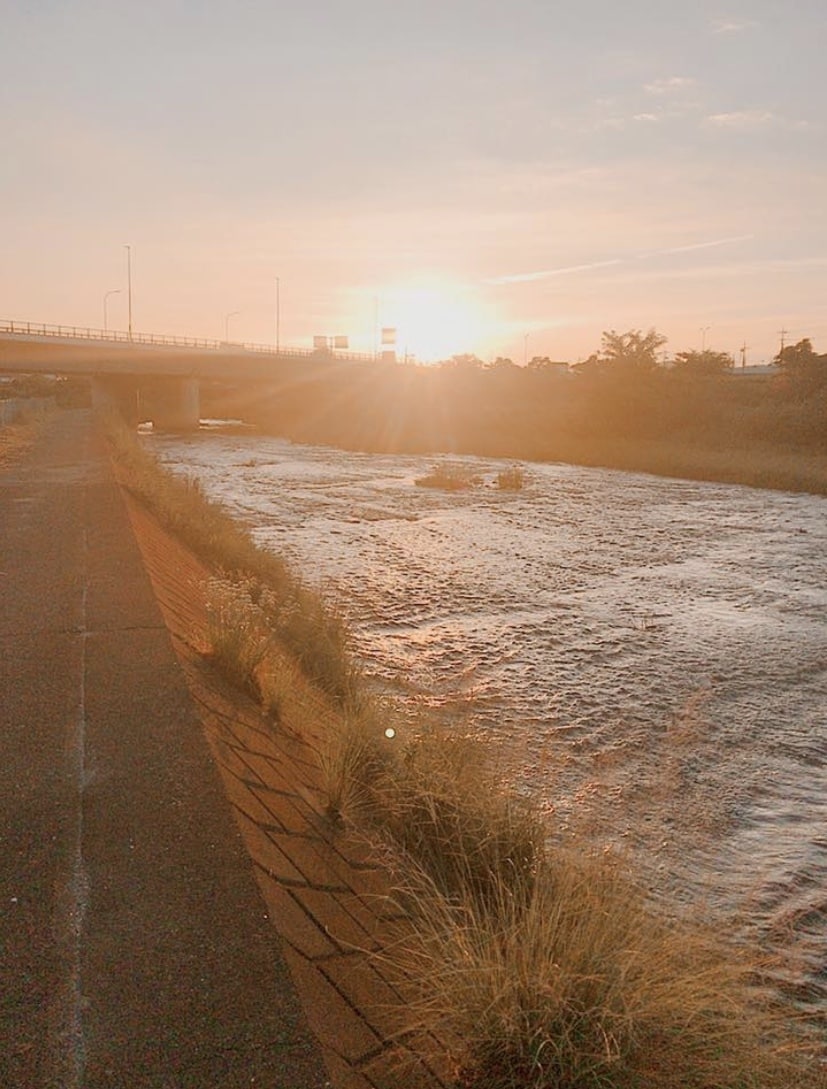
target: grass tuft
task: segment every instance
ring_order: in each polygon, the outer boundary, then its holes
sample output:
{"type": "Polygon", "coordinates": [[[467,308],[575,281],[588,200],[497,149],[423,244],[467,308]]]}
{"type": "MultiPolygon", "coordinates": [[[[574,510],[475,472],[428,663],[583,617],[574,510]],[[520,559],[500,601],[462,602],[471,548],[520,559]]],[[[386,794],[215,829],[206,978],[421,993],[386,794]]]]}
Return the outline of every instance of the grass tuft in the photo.
{"type": "Polygon", "coordinates": [[[523,468],[517,464],[500,471],[497,475],[496,482],[498,489],[508,491],[521,491],[525,482],[525,472],[523,468]]]}
{"type": "Polygon", "coordinates": [[[468,490],[479,483],[479,476],[469,467],[457,464],[441,463],[434,466],[428,474],[415,480],[417,486],[451,491],[468,490]]]}

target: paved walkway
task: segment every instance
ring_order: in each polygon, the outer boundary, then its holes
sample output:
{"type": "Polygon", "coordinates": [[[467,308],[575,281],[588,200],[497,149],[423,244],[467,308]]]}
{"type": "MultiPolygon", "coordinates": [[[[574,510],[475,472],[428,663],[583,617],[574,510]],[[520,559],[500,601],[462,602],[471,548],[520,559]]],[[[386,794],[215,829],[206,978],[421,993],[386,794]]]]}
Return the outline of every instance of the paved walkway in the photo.
{"type": "Polygon", "coordinates": [[[0,1084],[6,1089],[128,1089],[260,1086],[311,1089],[329,1084],[317,1039],[310,1028],[230,811],[195,708],[157,605],[117,486],[86,412],[63,413],[19,463],[0,470],[0,1084]]]}

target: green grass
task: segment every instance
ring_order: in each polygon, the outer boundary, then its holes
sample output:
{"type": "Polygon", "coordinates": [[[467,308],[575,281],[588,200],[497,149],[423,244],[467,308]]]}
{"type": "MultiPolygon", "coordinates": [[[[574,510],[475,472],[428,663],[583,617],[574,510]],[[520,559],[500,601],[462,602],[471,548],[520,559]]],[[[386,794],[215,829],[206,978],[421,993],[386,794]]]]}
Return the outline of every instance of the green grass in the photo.
{"type": "Polygon", "coordinates": [[[592,853],[586,841],[553,848],[533,806],[502,789],[487,766],[484,747],[427,725],[404,732],[372,694],[350,656],[343,619],[279,559],[256,548],[247,534],[204,496],[196,484],[162,470],[123,428],[109,427],[114,454],[126,484],[164,524],[220,573],[209,588],[212,657],[225,673],[257,696],[279,723],[301,732],[315,730],[322,715],[326,733],[322,761],[328,809],[334,820],[353,824],[381,842],[412,932],[385,952],[415,980],[401,1028],[446,1049],[461,1089],[826,1089],[827,1071],[814,1057],[815,1042],[793,1030],[789,1010],[779,1009],[761,986],[762,963],[701,923],[674,920],[655,908],[617,857],[592,853]]]}

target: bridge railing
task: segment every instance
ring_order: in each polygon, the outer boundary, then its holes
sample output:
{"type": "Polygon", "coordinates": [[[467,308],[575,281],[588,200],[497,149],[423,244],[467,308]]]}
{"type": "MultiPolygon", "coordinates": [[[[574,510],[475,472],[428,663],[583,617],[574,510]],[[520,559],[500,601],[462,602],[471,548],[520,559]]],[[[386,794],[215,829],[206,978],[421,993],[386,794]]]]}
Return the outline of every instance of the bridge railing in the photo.
{"type": "Polygon", "coordinates": [[[157,346],[176,347],[214,351],[243,351],[290,357],[303,356],[309,358],[332,358],[351,361],[372,362],[377,358],[374,354],[312,348],[282,348],[278,351],[272,346],[248,343],[165,335],[129,332],[0,319],[0,334],[34,337],[51,337],[65,339],[157,346]]]}

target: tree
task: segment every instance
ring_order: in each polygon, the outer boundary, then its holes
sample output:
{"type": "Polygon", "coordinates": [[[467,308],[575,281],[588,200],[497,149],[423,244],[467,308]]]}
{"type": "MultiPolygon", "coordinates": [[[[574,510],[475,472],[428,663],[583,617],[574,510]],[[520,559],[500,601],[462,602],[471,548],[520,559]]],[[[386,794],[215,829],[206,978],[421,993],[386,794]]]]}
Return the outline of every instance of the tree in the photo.
{"type": "Polygon", "coordinates": [[[695,378],[720,376],[733,368],[733,359],[728,353],[706,349],[702,351],[695,350],[680,352],[675,355],[673,362],[673,373],[683,376],[695,378]]]}
{"type": "Polygon", "coordinates": [[[658,367],[657,352],[667,342],[667,338],[651,327],[644,335],[639,329],[620,334],[613,330],[602,333],[602,348],[597,358],[600,363],[627,370],[642,371],[652,371],[658,367]]]}
{"type": "Polygon", "coordinates": [[[804,338],[796,344],[784,347],[772,360],[779,368],[794,392],[805,396],[817,390],[827,387],[827,355],[820,355],[814,352],[810,338],[804,338]]]}
{"type": "Polygon", "coordinates": [[[455,354],[450,359],[441,361],[438,365],[444,370],[449,371],[462,372],[481,371],[485,366],[484,361],[472,353],[455,354]]]}

